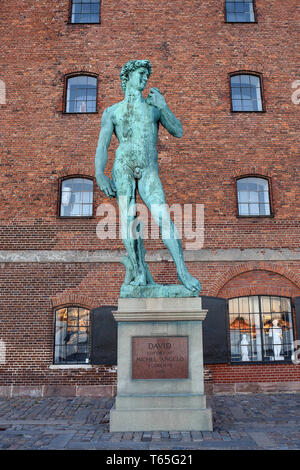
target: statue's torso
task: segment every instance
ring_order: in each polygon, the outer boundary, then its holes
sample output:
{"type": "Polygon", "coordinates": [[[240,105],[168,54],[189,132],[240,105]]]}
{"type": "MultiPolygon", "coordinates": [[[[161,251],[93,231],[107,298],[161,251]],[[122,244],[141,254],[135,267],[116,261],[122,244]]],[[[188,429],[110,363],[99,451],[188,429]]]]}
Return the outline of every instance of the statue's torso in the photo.
{"type": "Polygon", "coordinates": [[[133,169],[137,167],[141,168],[145,168],[154,163],[157,163],[157,152],[156,147],[158,132],[158,123],[160,115],[158,109],[144,102],[139,101],[129,102],[122,101],[113,107],[112,112],[112,118],[114,125],[114,130],[119,142],[119,145],[116,152],[116,156],[115,165],[126,165],[133,169]]]}

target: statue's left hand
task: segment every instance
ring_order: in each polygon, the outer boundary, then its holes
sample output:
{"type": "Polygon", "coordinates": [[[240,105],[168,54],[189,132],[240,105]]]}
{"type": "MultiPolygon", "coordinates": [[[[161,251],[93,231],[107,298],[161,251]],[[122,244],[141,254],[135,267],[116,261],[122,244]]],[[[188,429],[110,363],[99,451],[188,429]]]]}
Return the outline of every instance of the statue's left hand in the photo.
{"type": "Polygon", "coordinates": [[[106,195],[107,196],[111,198],[116,196],[116,188],[112,180],[102,173],[98,173],[100,174],[96,174],[96,177],[97,183],[100,188],[106,195]]]}
{"type": "Polygon", "coordinates": [[[148,96],[146,99],[147,104],[157,107],[159,109],[163,109],[166,105],[166,101],[162,94],[161,93],[157,88],[151,88],[148,96]]]}

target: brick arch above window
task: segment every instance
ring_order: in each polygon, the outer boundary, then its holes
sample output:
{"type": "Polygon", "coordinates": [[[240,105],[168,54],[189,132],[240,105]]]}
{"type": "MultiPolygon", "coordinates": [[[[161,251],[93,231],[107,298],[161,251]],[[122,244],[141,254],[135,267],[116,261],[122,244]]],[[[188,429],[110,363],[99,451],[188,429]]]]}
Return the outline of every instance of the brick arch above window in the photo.
{"type": "Polygon", "coordinates": [[[94,166],[91,165],[91,174],[86,173],[87,169],[87,165],[86,163],[82,163],[78,162],[80,163],[75,163],[69,166],[65,166],[61,169],[60,170],[56,170],[55,174],[59,180],[62,180],[70,178],[79,177],[86,178],[94,180],[94,182],[96,181],[95,177],[93,175],[94,170],[94,166]]]}
{"type": "Polygon", "coordinates": [[[252,166],[248,165],[248,166],[239,167],[239,168],[233,171],[233,176],[236,180],[237,179],[250,176],[271,179],[272,175],[272,169],[268,168],[269,167],[256,166],[252,166]]]}
{"type": "Polygon", "coordinates": [[[87,295],[75,293],[63,293],[50,297],[51,301],[52,307],[56,309],[60,307],[70,306],[76,305],[90,310],[94,308],[98,307],[98,303],[93,299],[87,295]]]}
{"type": "MultiPolygon", "coordinates": [[[[242,264],[235,266],[231,268],[226,272],[221,274],[216,280],[214,286],[210,295],[214,295],[222,297],[222,292],[225,288],[226,284],[233,279],[242,274],[252,271],[268,271],[282,276],[291,282],[293,286],[289,287],[295,291],[294,295],[300,295],[300,276],[296,274],[290,269],[286,267],[281,265],[262,261],[258,261],[251,264],[242,264]]],[[[257,291],[253,292],[254,286],[249,286],[239,295],[250,295],[259,294],[257,291]],[[246,292],[247,288],[249,290],[246,292]]],[[[279,287],[280,292],[271,292],[275,295],[287,295],[282,292],[283,287],[279,287]]],[[[266,289],[263,292],[267,294],[266,289]]],[[[257,289],[257,286],[254,288],[257,289]]]]}

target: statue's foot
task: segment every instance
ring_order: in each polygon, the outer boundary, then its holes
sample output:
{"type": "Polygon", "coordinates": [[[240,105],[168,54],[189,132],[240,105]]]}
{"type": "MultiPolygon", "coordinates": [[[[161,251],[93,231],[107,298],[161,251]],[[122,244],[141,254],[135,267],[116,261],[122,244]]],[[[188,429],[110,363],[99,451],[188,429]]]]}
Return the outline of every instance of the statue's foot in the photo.
{"type": "Polygon", "coordinates": [[[178,278],[186,288],[194,292],[200,292],[201,288],[202,288],[201,284],[198,279],[197,279],[190,274],[187,270],[183,270],[185,271],[179,274],[178,273],[178,278]]]}

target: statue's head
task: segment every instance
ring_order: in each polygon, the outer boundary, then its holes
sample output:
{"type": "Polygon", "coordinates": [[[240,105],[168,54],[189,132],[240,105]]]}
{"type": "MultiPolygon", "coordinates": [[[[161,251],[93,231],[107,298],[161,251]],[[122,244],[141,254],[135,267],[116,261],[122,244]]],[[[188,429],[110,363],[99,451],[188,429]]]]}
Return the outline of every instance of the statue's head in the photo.
{"type": "Polygon", "coordinates": [[[120,74],[121,82],[121,86],[124,93],[125,93],[126,87],[130,77],[133,73],[140,69],[145,71],[146,80],[142,80],[140,85],[142,89],[144,89],[146,85],[147,80],[151,73],[151,66],[150,61],[146,60],[132,60],[128,62],[122,67],[122,69],[120,74]]]}

